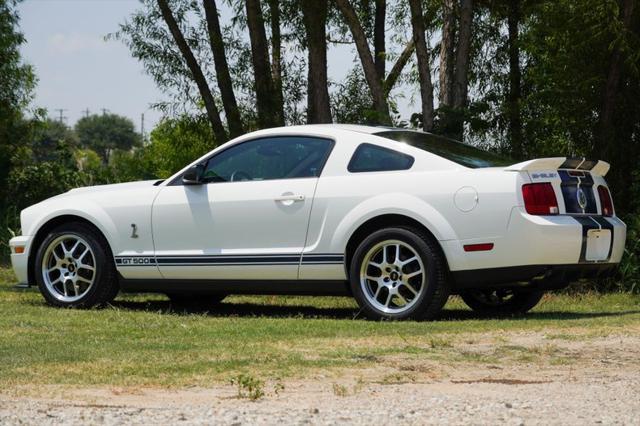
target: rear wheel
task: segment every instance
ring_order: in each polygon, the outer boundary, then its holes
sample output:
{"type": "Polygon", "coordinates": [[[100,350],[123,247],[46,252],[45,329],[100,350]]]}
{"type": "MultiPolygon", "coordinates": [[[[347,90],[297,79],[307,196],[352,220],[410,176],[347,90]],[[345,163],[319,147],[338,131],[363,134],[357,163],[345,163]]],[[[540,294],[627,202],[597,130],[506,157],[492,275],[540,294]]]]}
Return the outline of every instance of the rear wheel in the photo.
{"type": "Polygon", "coordinates": [[[49,304],[60,307],[73,307],[88,308],[107,304],[115,298],[119,290],[115,268],[107,242],[99,232],[89,225],[75,222],[61,225],[51,231],[44,240],[36,253],[35,266],[35,278],[41,293],[49,304]]]}
{"type": "Polygon", "coordinates": [[[500,314],[505,315],[526,313],[539,303],[544,294],[544,291],[532,291],[513,289],[499,289],[497,290],[467,290],[461,293],[460,295],[464,302],[474,311],[489,314],[500,314]]]}
{"type": "Polygon", "coordinates": [[[372,234],[359,245],[354,254],[350,267],[350,282],[352,291],[364,314],[369,318],[380,319],[432,318],[437,315],[446,302],[449,292],[449,288],[446,278],[444,260],[436,243],[429,235],[418,229],[397,227],[383,229],[372,234]]]}

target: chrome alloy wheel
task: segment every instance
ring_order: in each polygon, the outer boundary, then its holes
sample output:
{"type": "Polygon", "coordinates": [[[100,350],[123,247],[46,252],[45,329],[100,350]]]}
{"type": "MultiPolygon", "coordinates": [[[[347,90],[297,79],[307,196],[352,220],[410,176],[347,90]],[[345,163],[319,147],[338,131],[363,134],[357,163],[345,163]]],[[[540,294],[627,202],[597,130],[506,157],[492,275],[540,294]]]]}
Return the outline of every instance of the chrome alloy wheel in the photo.
{"type": "Polygon", "coordinates": [[[372,247],[363,258],[360,274],[360,283],[364,294],[370,304],[376,309],[385,313],[396,314],[405,312],[417,303],[421,295],[425,290],[426,270],[421,258],[413,247],[399,240],[387,240],[379,243],[372,247]]]}
{"type": "Polygon", "coordinates": [[[74,234],[64,234],[53,240],[48,246],[42,259],[42,275],[44,283],[49,293],[60,301],[69,303],[77,301],[87,294],[94,284],[96,276],[96,260],[93,251],[87,242],[79,236],[74,234]]]}

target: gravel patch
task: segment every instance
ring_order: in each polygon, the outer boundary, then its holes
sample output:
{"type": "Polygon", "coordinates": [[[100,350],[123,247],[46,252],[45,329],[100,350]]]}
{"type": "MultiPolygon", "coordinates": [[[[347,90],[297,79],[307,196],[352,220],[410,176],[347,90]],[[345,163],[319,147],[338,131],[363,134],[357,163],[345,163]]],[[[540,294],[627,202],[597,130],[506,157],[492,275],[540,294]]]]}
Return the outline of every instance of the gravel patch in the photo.
{"type": "Polygon", "coordinates": [[[133,395],[105,388],[68,390],[64,398],[0,397],[0,425],[36,424],[41,425],[74,424],[217,424],[226,425],[255,424],[382,424],[392,422],[396,424],[506,424],[510,425],[591,424],[640,424],[640,373],[630,371],[625,374],[606,372],[569,381],[561,380],[542,383],[520,384],[468,380],[465,384],[450,380],[434,383],[399,384],[387,385],[373,383],[353,386],[347,396],[338,396],[333,389],[333,382],[320,380],[287,383],[283,391],[254,402],[235,398],[229,385],[208,389],[166,390],[136,390],[133,395]]]}

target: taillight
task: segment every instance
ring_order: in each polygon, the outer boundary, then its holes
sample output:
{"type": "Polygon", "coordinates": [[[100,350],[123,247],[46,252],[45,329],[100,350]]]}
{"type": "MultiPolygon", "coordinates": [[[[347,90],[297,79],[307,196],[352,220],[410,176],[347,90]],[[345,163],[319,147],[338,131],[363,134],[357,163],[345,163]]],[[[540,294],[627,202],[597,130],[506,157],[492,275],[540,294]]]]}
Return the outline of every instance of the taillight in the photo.
{"type": "Polygon", "coordinates": [[[553,187],[551,183],[535,183],[531,184],[526,184],[522,186],[522,191],[526,212],[533,215],[555,215],[559,214],[558,204],[553,187]]]}
{"type": "Polygon", "coordinates": [[[598,193],[599,195],[602,214],[604,216],[613,216],[614,210],[611,196],[609,190],[604,186],[598,186],[598,193]]]}

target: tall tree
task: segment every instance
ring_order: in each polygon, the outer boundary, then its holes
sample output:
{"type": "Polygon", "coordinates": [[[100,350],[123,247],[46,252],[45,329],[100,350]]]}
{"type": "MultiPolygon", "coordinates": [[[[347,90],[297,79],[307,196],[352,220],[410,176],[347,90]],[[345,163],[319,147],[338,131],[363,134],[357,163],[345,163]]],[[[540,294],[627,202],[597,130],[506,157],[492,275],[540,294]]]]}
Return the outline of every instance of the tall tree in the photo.
{"type": "Polygon", "coordinates": [[[459,140],[463,139],[464,120],[467,103],[468,83],[468,74],[471,50],[471,39],[473,8],[473,0],[444,0],[442,10],[442,37],[440,49],[439,88],[439,106],[438,115],[439,119],[438,128],[439,132],[459,140]]]}
{"type": "Polygon", "coordinates": [[[364,73],[373,101],[373,105],[378,117],[377,120],[382,124],[390,124],[391,121],[387,99],[387,95],[383,83],[379,78],[374,59],[371,52],[364,29],[352,4],[347,0],[335,0],[337,6],[344,18],[352,34],[364,73]]]}
{"type": "MultiPolygon", "coordinates": [[[[614,127],[614,118],[623,64],[623,55],[618,42],[615,46],[609,62],[600,115],[599,134],[596,140],[596,154],[601,158],[610,158],[612,140],[615,134],[614,127]]],[[[634,0],[622,0],[619,16],[624,31],[630,30],[634,7],[634,0]]]]}
{"type": "Polygon", "coordinates": [[[328,0],[301,0],[301,6],[306,34],[306,40],[308,53],[307,106],[307,122],[311,124],[316,123],[328,123],[332,121],[328,88],[327,67],[327,52],[326,29],[328,6],[328,0]]]}
{"type": "Polygon", "coordinates": [[[284,126],[284,111],[283,92],[282,69],[282,40],[280,26],[280,0],[269,0],[271,39],[271,52],[272,50],[271,64],[274,102],[277,106],[276,113],[278,115],[275,119],[284,126]]]}
{"type": "Polygon", "coordinates": [[[11,157],[16,147],[22,143],[22,139],[27,137],[28,128],[23,116],[23,112],[31,99],[33,89],[35,85],[35,77],[31,67],[23,63],[20,52],[20,46],[26,41],[18,29],[19,16],[16,9],[16,2],[12,0],[0,0],[0,195],[2,195],[5,181],[11,168],[11,157]]]}
{"type": "Polygon", "coordinates": [[[460,109],[465,108],[467,104],[469,63],[471,52],[470,53],[472,34],[473,8],[473,0],[461,0],[460,5],[458,38],[456,51],[454,79],[453,86],[453,102],[454,108],[460,109]]]}
{"type": "Polygon", "coordinates": [[[140,145],[141,139],[140,135],[135,131],[135,127],[132,121],[125,117],[114,114],[104,114],[100,115],[92,115],[79,119],[75,126],[75,131],[79,141],[80,145],[86,148],[90,148],[100,155],[104,163],[108,163],[112,153],[116,149],[128,151],[134,147],[140,145]]]}
{"type": "Polygon", "coordinates": [[[420,84],[421,100],[422,123],[424,132],[433,130],[434,118],[433,91],[433,84],[431,78],[431,69],[429,56],[429,52],[426,41],[426,32],[423,9],[421,0],[409,0],[413,33],[413,40],[415,44],[420,84]]]}
{"type": "Polygon", "coordinates": [[[507,106],[509,125],[509,135],[512,155],[516,158],[522,158],[524,154],[521,114],[520,101],[521,103],[521,81],[519,29],[521,17],[521,9],[520,0],[509,0],[508,7],[508,45],[509,67],[509,86],[507,102],[507,106]]]}
{"type": "Polygon", "coordinates": [[[218,85],[229,131],[231,137],[236,137],[244,133],[241,117],[234,92],[232,80],[229,71],[225,47],[218,16],[218,8],[215,0],[203,0],[210,45],[212,51],[218,85]]]}
{"type": "Polygon", "coordinates": [[[263,128],[280,126],[284,124],[282,117],[282,104],[278,105],[278,98],[276,94],[269,57],[269,51],[260,0],[246,0],[246,5],[247,23],[250,39],[252,59],[254,74],[257,105],[258,121],[259,126],[263,128]]]}
{"type": "Polygon", "coordinates": [[[374,49],[375,65],[379,80],[382,81],[385,79],[386,69],[386,12],[387,5],[386,0],[375,0],[374,32],[374,49]]]}
{"type": "Polygon", "coordinates": [[[217,141],[222,142],[227,140],[228,136],[220,118],[220,114],[209,86],[200,66],[186,40],[166,0],[156,0],[163,18],[173,37],[192,75],[204,103],[207,114],[217,141]]]}
{"type": "Polygon", "coordinates": [[[457,0],[444,0],[442,11],[443,16],[442,35],[439,60],[439,101],[440,105],[452,106],[453,102],[453,87],[454,65],[455,46],[456,24],[456,4],[457,0]]]}

